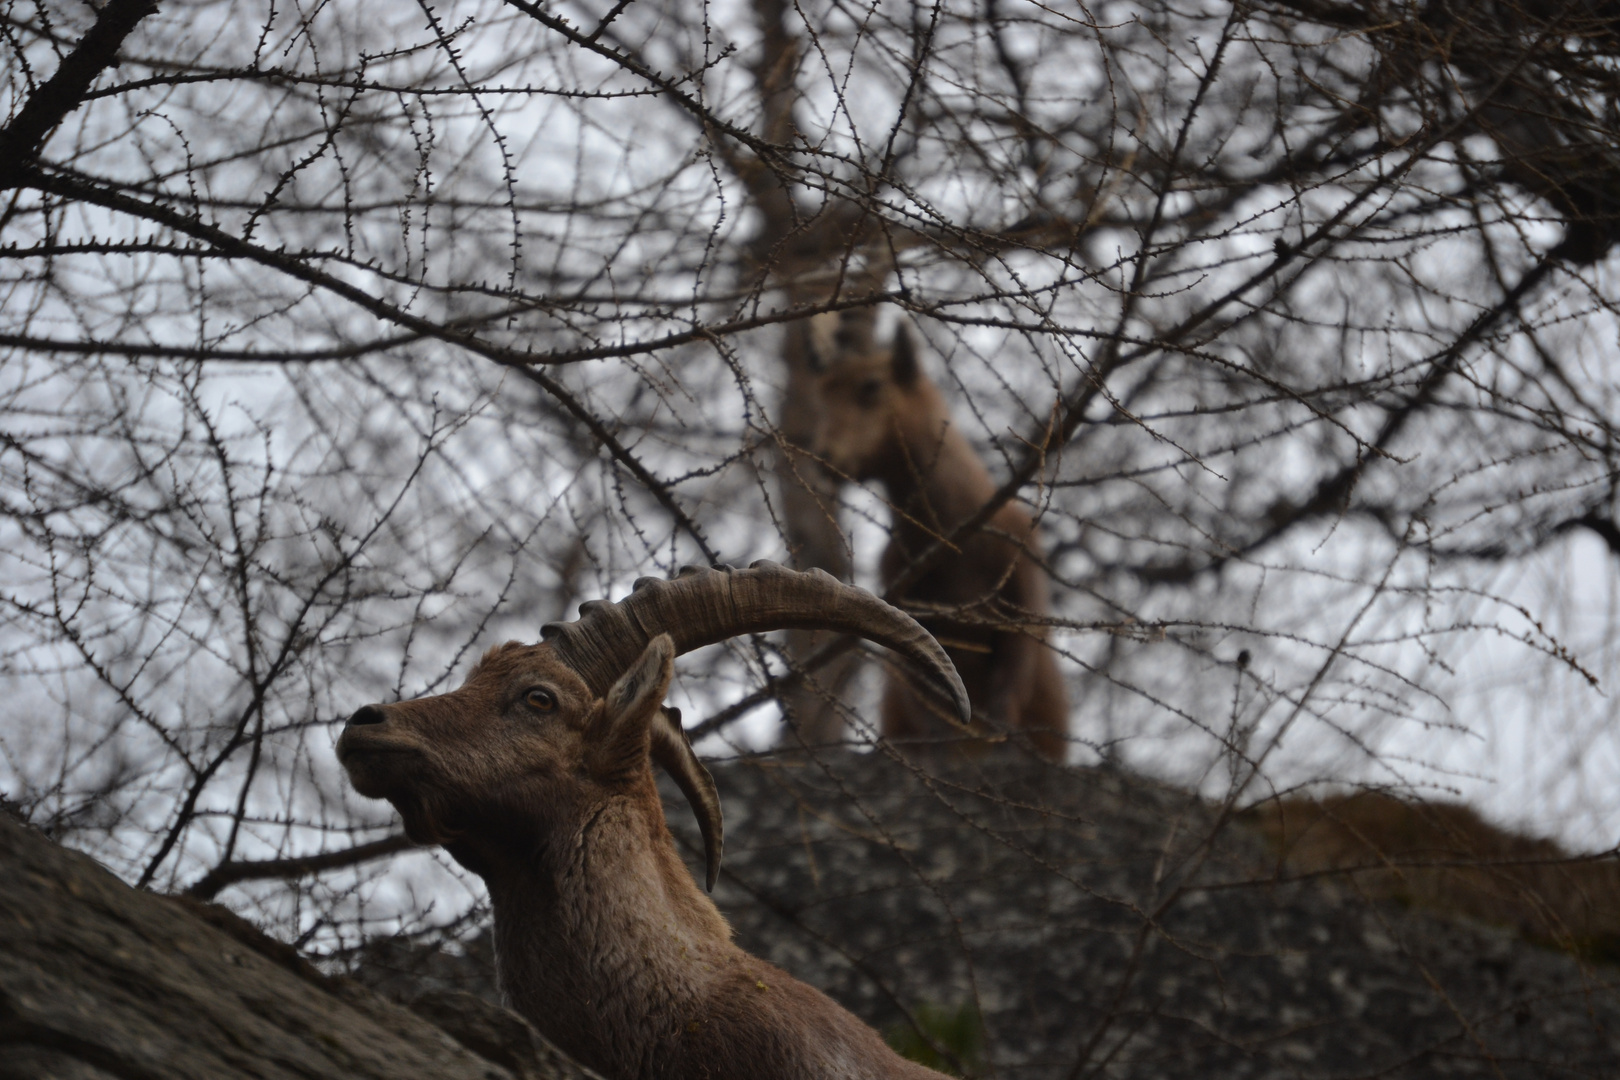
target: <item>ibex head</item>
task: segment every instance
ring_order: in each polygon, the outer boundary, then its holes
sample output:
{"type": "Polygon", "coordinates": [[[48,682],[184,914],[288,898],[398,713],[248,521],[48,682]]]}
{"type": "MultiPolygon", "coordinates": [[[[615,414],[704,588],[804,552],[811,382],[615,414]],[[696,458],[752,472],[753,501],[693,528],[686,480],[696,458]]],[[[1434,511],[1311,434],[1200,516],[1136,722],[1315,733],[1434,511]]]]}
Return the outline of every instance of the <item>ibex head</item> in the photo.
{"type": "Polygon", "coordinates": [[[902,326],[896,328],[888,348],[871,347],[869,335],[854,337],[840,329],[831,348],[812,351],[820,410],[811,450],[831,472],[858,481],[880,479],[884,466],[904,456],[899,448],[909,426],[943,423],[946,414],[936,388],[922,375],[910,333],[902,326]]]}
{"type": "Polygon", "coordinates": [[[966,717],[969,699],[949,659],[927,632],[901,611],[820,571],[796,572],[765,561],[743,570],[688,567],[672,580],[641,578],[623,601],[583,603],[578,622],[546,625],[539,644],[508,643],[488,652],[458,691],[432,697],[361,708],[351,717],[338,742],[338,755],[359,793],[393,802],[413,839],[446,845],[459,860],[479,872],[476,850],[461,841],[523,827],[542,830],[608,798],[647,789],[649,757],[670,773],[691,803],[705,838],[708,886],[713,887],[723,851],[720,805],[711,777],[695,755],[680,725],[678,711],[663,707],[675,655],[736,636],[782,629],[827,629],[860,635],[896,651],[923,669],[966,717]]]}

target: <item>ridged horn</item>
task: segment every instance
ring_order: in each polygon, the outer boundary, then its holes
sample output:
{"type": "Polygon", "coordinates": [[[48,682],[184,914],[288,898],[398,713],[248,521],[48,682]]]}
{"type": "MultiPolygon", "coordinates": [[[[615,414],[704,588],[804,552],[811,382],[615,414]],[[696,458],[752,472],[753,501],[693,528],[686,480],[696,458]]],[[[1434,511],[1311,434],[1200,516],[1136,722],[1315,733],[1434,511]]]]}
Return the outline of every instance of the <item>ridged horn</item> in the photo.
{"type": "Polygon", "coordinates": [[[968,695],[949,657],[933,637],[908,615],[862,589],[841,582],[821,570],[795,571],[763,559],[745,569],[686,566],[672,579],[640,578],[629,596],[614,604],[601,599],[582,604],[577,622],[545,624],[541,636],[598,696],[604,693],[658,633],[670,633],[679,654],[745,634],[791,629],[839,631],[863,637],[902,655],[920,669],[955,706],[965,722],[972,715],[968,695]]]}
{"type": "MultiPolygon", "coordinates": [[[[603,695],[659,633],[669,633],[679,654],[745,634],[787,629],[830,630],[862,636],[906,657],[932,679],[966,722],[972,714],[967,692],[945,650],[914,619],[866,591],[843,583],[820,570],[797,572],[763,559],[744,570],[688,566],[670,580],[642,578],[634,583],[631,594],[615,604],[601,599],[581,604],[578,621],[543,625],[542,638],[597,696],[603,695]]],[[[707,887],[714,888],[723,852],[723,826],[720,801],[712,777],[696,756],[674,709],[659,711],[650,728],[650,754],[678,784],[696,814],[705,843],[707,887]]]]}
{"type": "Polygon", "coordinates": [[[706,863],[706,889],[711,892],[717,879],[723,856],[723,823],[720,800],[712,776],[693,751],[690,740],[680,722],[680,709],[665,706],[656,716],[650,727],[650,755],[675,780],[690,804],[698,821],[704,844],[706,863]]]}

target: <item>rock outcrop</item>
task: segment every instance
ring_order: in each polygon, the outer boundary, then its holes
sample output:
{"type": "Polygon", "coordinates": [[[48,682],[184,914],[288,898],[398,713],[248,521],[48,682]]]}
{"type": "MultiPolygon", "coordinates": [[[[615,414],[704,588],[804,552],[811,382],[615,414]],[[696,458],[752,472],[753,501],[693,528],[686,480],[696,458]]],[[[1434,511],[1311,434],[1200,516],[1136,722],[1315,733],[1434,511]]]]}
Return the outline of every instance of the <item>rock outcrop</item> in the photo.
{"type": "MultiPolygon", "coordinates": [[[[1185,792],[1117,772],[989,762],[926,773],[876,755],[834,754],[730,763],[714,769],[727,815],[727,863],[715,896],[745,945],[825,990],[897,1039],[978,1074],[1010,1079],[1211,1077],[1233,1080],[1467,1077],[1620,1077],[1620,970],[1535,944],[1513,929],[1428,914],[1341,875],[1295,874],[1258,829],[1185,792]]],[[[410,1009],[346,979],[327,979],[223,910],[134,892],[83,856],[63,850],[0,815],[0,1078],[231,1078],[586,1077],[514,1015],[493,1005],[492,973],[478,942],[452,956],[380,941],[355,973],[410,1009]]],[[[698,865],[702,846],[682,800],[671,790],[670,819],[698,865]]]]}
{"type": "MultiPolygon", "coordinates": [[[[1217,809],[1193,795],[1115,771],[985,763],[934,776],[872,754],[737,763],[714,770],[727,814],[727,869],[715,894],[744,944],[824,989],[880,1028],[906,1024],[908,1012],[976,1009],[984,1026],[981,1071],[1005,1078],[1248,1078],[1620,1076],[1620,971],[1526,942],[1511,930],[1438,917],[1357,892],[1351,879],[1314,876],[1292,881],[1257,829],[1219,819],[1217,809]]],[[[693,845],[696,835],[671,803],[671,819],[693,845]]]]}
{"type": "MultiPolygon", "coordinates": [[[[988,761],[924,771],[875,755],[832,754],[734,762],[713,768],[728,822],[726,864],[715,894],[742,944],[826,991],[906,1047],[953,1051],[967,1072],[1016,1080],[1219,1078],[1223,1080],[1474,1077],[1508,1080],[1620,1076],[1620,970],[1526,941],[1519,929],[1436,915],[1390,899],[1383,878],[1300,871],[1275,848],[1252,813],[1225,821],[1205,799],[1122,772],[988,761]],[[973,1038],[961,1037],[967,1021],[981,1027],[973,1038]]],[[[418,984],[493,994],[489,968],[464,954],[433,953],[381,942],[360,974],[398,988],[418,984]]],[[[673,787],[666,808],[695,868],[701,863],[701,839],[673,787]]]]}
{"type": "Polygon", "coordinates": [[[84,855],[64,849],[0,812],[0,1080],[341,1080],[590,1080],[594,1075],[561,1055],[517,1016],[464,992],[427,995],[407,1009],[348,979],[323,977],[287,946],[273,941],[222,908],[168,899],[132,889],[84,855]]]}

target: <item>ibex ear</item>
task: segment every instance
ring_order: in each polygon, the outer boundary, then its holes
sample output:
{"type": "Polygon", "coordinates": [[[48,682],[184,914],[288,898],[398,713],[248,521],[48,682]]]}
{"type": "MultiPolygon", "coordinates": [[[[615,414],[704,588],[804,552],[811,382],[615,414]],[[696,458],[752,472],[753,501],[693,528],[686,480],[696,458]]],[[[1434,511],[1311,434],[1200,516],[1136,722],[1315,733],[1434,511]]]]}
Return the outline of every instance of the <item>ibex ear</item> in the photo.
{"type": "Polygon", "coordinates": [[[606,694],[600,712],[586,731],[586,766],[597,779],[615,779],[632,775],[647,759],[649,751],[649,728],[659,713],[672,676],[675,647],[669,634],[658,634],[646,647],[639,658],[623,673],[606,694]]]}
{"type": "Polygon", "coordinates": [[[836,316],[820,313],[800,323],[804,344],[806,364],[810,372],[817,374],[823,373],[837,356],[836,333],[836,316]]]}
{"type": "Polygon", "coordinates": [[[903,324],[896,327],[891,348],[891,358],[890,363],[892,380],[897,386],[908,387],[915,383],[919,374],[919,367],[914,345],[910,332],[903,324]]]}

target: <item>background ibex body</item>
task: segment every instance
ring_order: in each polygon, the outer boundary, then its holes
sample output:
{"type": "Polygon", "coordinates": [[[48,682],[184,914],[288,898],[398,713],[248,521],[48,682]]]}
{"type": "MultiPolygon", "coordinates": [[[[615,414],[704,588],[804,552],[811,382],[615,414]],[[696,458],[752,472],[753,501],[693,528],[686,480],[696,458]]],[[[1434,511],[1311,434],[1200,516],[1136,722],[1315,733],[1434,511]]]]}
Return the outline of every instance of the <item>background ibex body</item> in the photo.
{"type": "Polygon", "coordinates": [[[820,572],[796,573],[769,563],[744,571],[688,571],[668,582],[643,579],[623,602],[588,602],[576,623],[546,626],[540,645],[507,644],[488,652],[460,689],[448,694],[358,710],[338,742],[338,754],[357,790],[396,805],[413,840],[444,845],[455,859],[485,879],[493,902],[498,975],[509,1004],[572,1056],[616,1080],[760,1080],[764,1078],[938,1078],[939,1074],[898,1057],[877,1034],[827,997],[735,946],[725,919],[692,880],[669,833],[650,765],[653,760],[670,772],[694,807],[705,841],[711,888],[723,850],[720,805],[712,780],[684,736],[677,711],[662,707],[676,654],[737,635],[785,628],[826,629],[859,634],[898,651],[925,669],[966,714],[966,693],[938,645],[907,615],[820,572]]]}
{"type": "MultiPolygon", "coordinates": [[[[909,332],[900,326],[888,349],[873,348],[869,328],[846,318],[830,347],[822,345],[818,385],[821,413],[813,450],[828,469],[852,480],[881,482],[892,508],[891,538],[882,558],[881,575],[886,585],[895,581],[911,561],[972,516],[991,499],[996,487],[984,463],[954,422],[940,389],[922,373],[909,332]]],[[[943,556],[902,597],[916,611],[937,610],[919,617],[939,638],[961,674],[974,708],[974,732],[1020,732],[1041,755],[1060,761],[1066,752],[1067,704],[1062,680],[1040,621],[1050,613],[1049,585],[1031,515],[1010,503],[999,509],[983,529],[943,556]]],[[[890,673],[882,702],[882,730],[889,738],[956,741],[963,749],[973,746],[898,673],[890,673]]]]}

